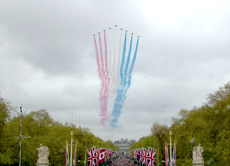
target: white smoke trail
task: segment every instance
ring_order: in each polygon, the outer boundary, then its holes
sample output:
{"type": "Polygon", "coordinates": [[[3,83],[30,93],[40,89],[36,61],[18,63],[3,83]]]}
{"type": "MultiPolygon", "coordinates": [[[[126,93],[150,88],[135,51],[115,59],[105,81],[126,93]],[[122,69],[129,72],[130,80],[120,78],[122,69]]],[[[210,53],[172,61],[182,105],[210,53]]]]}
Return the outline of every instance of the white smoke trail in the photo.
{"type": "Polygon", "coordinates": [[[120,82],[120,67],[121,63],[122,49],[122,43],[123,35],[123,31],[121,28],[120,33],[120,39],[119,46],[118,59],[116,71],[117,72],[117,76],[118,80],[117,78],[115,89],[117,90],[119,88],[120,82]]]}

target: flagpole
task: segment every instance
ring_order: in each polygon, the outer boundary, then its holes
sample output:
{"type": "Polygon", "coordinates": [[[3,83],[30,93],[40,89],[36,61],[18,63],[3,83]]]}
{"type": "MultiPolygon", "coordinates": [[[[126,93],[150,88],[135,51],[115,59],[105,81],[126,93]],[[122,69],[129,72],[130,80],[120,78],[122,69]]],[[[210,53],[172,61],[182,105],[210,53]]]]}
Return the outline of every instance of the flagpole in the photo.
{"type": "Polygon", "coordinates": [[[67,165],[67,139],[65,142],[65,166],[67,165]]]}
{"type": "Polygon", "coordinates": [[[20,108],[20,114],[21,112],[20,119],[20,131],[19,144],[19,166],[21,166],[21,138],[22,134],[21,136],[22,130],[22,105],[20,108]]]}
{"type": "MultiPolygon", "coordinates": [[[[75,164],[77,162],[78,164],[77,153],[77,148],[76,151],[76,155],[75,164]]],[[[76,145],[74,146],[77,146],[77,142],[76,145]]]]}
{"type": "Polygon", "coordinates": [[[86,166],[86,141],[85,143],[85,166],[86,166]]]}
{"type": "Polygon", "coordinates": [[[172,166],[171,159],[171,136],[172,132],[171,129],[169,133],[170,135],[170,166],[172,166]]]}
{"type": "MultiPolygon", "coordinates": [[[[159,140],[157,135],[157,151],[159,151],[159,140]]],[[[159,155],[157,155],[158,166],[160,165],[159,159],[159,155]]]]}

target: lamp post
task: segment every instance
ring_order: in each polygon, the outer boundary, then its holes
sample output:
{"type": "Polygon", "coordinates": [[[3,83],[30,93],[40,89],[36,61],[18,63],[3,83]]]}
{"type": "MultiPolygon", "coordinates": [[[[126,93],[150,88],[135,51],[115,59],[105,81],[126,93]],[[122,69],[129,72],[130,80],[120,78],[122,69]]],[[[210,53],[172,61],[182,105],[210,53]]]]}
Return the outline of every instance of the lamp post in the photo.
{"type": "Polygon", "coordinates": [[[170,166],[172,166],[171,159],[171,137],[172,133],[171,129],[169,133],[170,135],[170,166]]]}
{"type": "Polygon", "coordinates": [[[22,133],[22,107],[20,107],[20,133],[19,137],[15,137],[15,138],[19,138],[19,166],[21,166],[21,140],[25,138],[30,138],[30,136],[23,136],[22,133]]]}

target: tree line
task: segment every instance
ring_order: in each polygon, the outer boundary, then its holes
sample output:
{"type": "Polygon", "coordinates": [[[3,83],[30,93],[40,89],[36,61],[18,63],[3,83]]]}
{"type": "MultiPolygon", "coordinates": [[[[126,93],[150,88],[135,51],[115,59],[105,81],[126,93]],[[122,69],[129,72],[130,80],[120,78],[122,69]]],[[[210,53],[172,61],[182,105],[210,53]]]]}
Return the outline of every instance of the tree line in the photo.
{"type": "Polygon", "coordinates": [[[206,102],[199,107],[195,107],[189,110],[187,109],[181,109],[178,113],[178,117],[172,117],[172,124],[169,126],[163,124],[157,123],[153,123],[152,127],[150,128],[150,132],[149,136],[144,136],[138,141],[133,143],[129,150],[141,148],[146,148],[149,146],[153,148],[158,150],[156,158],[156,163],[162,166],[164,165],[165,153],[165,144],[168,144],[170,140],[169,131],[172,130],[172,143],[177,143],[177,155],[176,164],[180,166],[192,166],[192,157],[193,147],[199,144],[204,148],[203,157],[206,165],[212,166],[229,165],[230,147],[230,82],[229,82],[223,86],[213,93],[208,95],[206,102]]]}
{"type": "MultiPolygon", "coordinates": [[[[21,161],[22,165],[33,165],[37,162],[38,158],[37,148],[39,148],[41,144],[49,148],[49,158],[50,165],[57,166],[61,166],[65,164],[65,151],[66,139],[70,145],[70,134],[73,130],[73,150],[74,148],[74,144],[77,143],[77,160],[80,160],[81,165],[85,159],[85,145],[87,150],[93,146],[102,147],[114,150],[118,150],[117,149],[111,140],[103,141],[100,137],[96,136],[91,132],[89,128],[77,126],[71,123],[67,123],[63,124],[59,122],[53,120],[45,108],[37,111],[32,111],[27,114],[23,113],[22,120],[22,138],[24,137],[21,142],[22,142],[21,157],[22,155],[21,161]]],[[[19,138],[20,118],[20,114],[15,112],[15,108],[12,107],[8,101],[4,99],[0,96],[0,166],[17,165],[19,164],[19,138]]]]}

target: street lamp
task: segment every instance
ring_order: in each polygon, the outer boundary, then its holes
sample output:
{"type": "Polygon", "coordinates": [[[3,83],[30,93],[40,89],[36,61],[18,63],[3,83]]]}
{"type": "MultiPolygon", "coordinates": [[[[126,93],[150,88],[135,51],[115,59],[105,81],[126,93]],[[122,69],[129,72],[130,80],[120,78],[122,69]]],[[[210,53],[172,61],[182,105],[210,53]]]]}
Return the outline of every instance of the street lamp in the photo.
{"type": "MultiPolygon", "coordinates": [[[[19,142],[19,166],[21,166],[21,140],[25,138],[29,138],[31,136],[23,136],[22,133],[22,105],[20,108],[20,129],[19,142]]],[[[16,138],[18,138],[17,136],[16,138]]]]}

